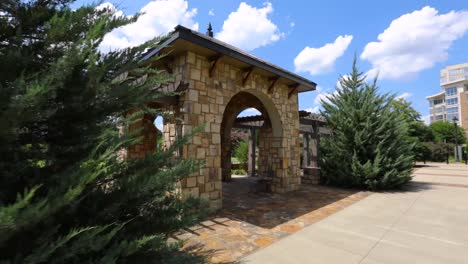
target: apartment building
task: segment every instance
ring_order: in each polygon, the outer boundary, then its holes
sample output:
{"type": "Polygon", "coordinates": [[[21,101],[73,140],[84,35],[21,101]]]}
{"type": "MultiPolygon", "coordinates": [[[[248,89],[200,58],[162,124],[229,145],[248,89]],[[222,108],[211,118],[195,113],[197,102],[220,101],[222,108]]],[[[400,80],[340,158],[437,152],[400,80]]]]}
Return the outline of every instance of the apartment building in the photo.
{"type": "Polygon", "coordinates": [[[429,101],[430,113],[430,122],[445,121],[453,122],[454,118],[456,118],[459,125],[464,128],[468,134],[468,63],[464,63],[462,64],[452,65],[445,68],[440,71],[440,80],[441,92],[427,97],[425,98],[429,101]]]}

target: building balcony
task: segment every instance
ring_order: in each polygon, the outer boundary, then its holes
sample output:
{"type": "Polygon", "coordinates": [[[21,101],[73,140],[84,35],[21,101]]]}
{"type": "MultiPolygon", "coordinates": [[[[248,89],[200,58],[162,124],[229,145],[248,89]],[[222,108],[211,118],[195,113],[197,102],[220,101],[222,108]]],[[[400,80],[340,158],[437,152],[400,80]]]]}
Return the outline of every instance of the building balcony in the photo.
{"type": "Polygon", "coordinates": [[[447,79],[448,78],[441,78],[440,81],[440,85],[443,86],[448,85],[459,82],[464,81],[468,81],[468,74],[464,74],[466,75],[455,76],[451,76],[447,79]]]}

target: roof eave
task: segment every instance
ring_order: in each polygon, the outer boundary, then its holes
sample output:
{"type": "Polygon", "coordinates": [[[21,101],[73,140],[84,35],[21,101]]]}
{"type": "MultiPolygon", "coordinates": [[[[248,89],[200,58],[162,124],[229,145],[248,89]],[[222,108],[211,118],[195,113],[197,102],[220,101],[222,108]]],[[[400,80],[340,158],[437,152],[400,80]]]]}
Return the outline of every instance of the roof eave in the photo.
{"type": "Polygon", "coordinates": [[[179,25],[180,26],[175,27],[175,30],[168,39],[164,41],[154,49],[144,56],[141,60],[147,60],[154,56],[173,43],[178,39],[183,39],[191,42],[216,52],[223,55],[228,56],[245,63],[272,73],[286,79],[296,82],[300,86],[298,90],[299,92],[303,92],[316,90],[316,83],[283,69],[273,65],[263,62],[256,58],[243,53],[227,46],[216,42],[212,40],[207,39],[207,37],[202,37],[189,29],[179,25]]]}

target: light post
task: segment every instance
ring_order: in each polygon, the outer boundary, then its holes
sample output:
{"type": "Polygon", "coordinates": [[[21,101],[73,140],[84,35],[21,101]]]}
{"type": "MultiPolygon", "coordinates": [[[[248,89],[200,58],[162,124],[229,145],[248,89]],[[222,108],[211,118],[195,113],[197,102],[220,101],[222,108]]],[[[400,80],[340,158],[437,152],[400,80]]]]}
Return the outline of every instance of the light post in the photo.
{"type": "Polygon", "coordinates": [[[458,129],[457,124],[458,118],[455,116],[453,119],[453,121],[455,129],[455,161],[458,162],[460,161],[458,153],[458,129]]]}

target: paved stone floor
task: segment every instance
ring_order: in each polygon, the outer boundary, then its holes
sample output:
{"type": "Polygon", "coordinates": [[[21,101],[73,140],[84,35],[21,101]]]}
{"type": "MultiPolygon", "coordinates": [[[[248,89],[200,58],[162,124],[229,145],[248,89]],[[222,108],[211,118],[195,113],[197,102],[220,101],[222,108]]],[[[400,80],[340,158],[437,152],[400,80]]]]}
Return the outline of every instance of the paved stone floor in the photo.
{"type": "Polygon", "coordinates": [[[376,192],[354,204],[269,246],[256,251],[244,258],[239,262],[252,264],[261,263],[277,264],[282,263],[326,263],[399,264],[403,263],[414,264],[468,264],[468,166],[463,164],[440,164],[432,163],[415,170],[412,182],[401,191],[376,192]]]}
{"type": "Polygon", "coordinates": [[[299,191],[283,194],[276,194],[256,193],[254,179],[246,177],[234,177],[230,183],[223,183],[223,209],[211,218],[187,230],[182,231],[174,236],[177,240],[185,241],[185,249],[196,251],[209,255],[211,263],[232,263],[257,250],[268,246],[283,238],[319,221],[368,196],[370,193],[319,186],[303,185],[299,191]]]}

